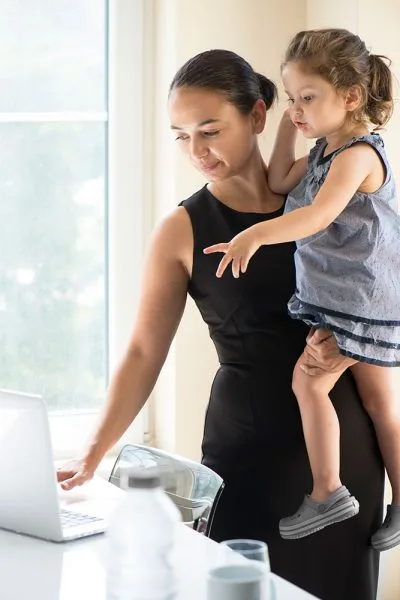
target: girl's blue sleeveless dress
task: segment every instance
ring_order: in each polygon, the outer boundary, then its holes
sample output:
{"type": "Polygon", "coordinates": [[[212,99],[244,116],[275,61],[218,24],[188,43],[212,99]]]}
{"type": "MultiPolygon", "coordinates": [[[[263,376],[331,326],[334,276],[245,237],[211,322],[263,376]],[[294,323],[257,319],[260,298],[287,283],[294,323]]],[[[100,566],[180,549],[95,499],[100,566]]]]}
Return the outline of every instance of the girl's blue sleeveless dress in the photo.
{"type": "Polygon", "coordinates": [[[341,353],[361,361],[381,366],[400,366],[400,217],[396,211],[396,190],[393,175],[385,153],[383,140],[377,133],[355,137],[346,144],[325,157],[326,140],[320,138],[310,153],[307,174],[293,191],[289,194],[285,208],[286,212],[311,204],[324,181],[334,158],[343,151],[356,143],[366,143],[373,147],[379,156],[385,169],[385,181],[378,191],[368,194],[357,192],[343,211],[325,230],[297,242],[297,250],[295,254],[296,278],[296,290],[288,305],[290,315],[294,318],[301,319],[311,326],[328,328],[334,333],[341,353]]]}

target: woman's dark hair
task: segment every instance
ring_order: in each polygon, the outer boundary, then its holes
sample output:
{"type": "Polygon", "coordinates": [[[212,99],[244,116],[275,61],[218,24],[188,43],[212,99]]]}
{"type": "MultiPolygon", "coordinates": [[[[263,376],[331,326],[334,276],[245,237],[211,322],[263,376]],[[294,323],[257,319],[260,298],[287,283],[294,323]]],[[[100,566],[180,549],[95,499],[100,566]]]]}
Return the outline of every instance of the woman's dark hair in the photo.
{"type": "Polygon", "coordinates": [[[169,95],[177,88],[184,87],[194,87],[211,90],[223,94],[228,102],[234,105],[242,114],[246,115],[250,113],[256,101],[262,98],[268,110],[277,98],[277,90],[275,84],[263,75],[256,73],[248,62],[232,51],[215,49],[203,52],[188,60],[177,72],[170,85],[169,95]]]}
{"type": "Polygon", "coordinates": [[[390,68],[390,60],[384,56],[372,54],[368,51],[364,42],[356,35],[344,29],[319,29],[299,32],[291,41],[285,55],[283,66],[290,62],[298,62],[303,70],[321,76],[338,90],[345,90],[355,85],[360,88],[362,97],[361,105],[353,115],[355,120],[363,121],[367,120],[376,125],[376,129],[382,128],[391,117],[393,110],[392,79],[390,68]]]}

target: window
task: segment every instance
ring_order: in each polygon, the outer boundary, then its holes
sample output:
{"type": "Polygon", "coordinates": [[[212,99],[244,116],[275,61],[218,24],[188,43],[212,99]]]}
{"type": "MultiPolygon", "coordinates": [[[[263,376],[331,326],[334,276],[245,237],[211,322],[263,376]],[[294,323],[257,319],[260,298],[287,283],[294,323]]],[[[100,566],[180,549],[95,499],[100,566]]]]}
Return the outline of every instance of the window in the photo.
{"type": "MultiPolygon", "coordinates": [[[[53,429],[53,441],[59,454],[68,454],[81,444],[104,398],[108,380],[111,342],[111,360],[115,362],[128,338],[109,329],[115,322],[115,313],[124,319],[124,331],[130,331],[138,284],[135,266],[131,263],[132,274],[124,272],[125,288],[121,289],[120,278],[114,271],[118,257],[129,253],[129,239],[141,240],[142,220],[130,218],[126,231],[115,230],[133,210],[118,203],[114,190],[124,185],[132,203],[132,185],[118,180],[118,169],[114,169],[109,185],[109,141],[120,139],[118,132],[109,130],[108,97],[113,98],[113,110],[120,112],[114,126],[121,128],[130,100],[128,88],[122,113],[118,104],[125,91],[108,90],[109,72],[117,73],[114,83],[118,85],[122,69],[132,88],[135,69],[131,61],[142,61],[142,54],[120,56],[117,45],[109,47],[109,26],[108,3],[104,0],[2,0],[0,8],[0,77],[2,92],[0,99],[0,221],[1,225],[0,278],[0,387],[42,394],[48,404],[53,429]],[[128,304],[130,309],[118,308],[119,302],[128,304]]],[[[134,4],[117,2],[110,17],[115,29],[130,28],[129,36],[137,40],[134,30],[137,15],[132,12],[134,4]]],[[[135,426],[143,440],[142,422],[135,426]]],[[[135,248],[139,265],[141,248],[135,248]]],[[[132,128],[127,127],[124,135],[132,135],[132,128]]],[[[117,147],[115,160],[123,151],[117,147]]]]}

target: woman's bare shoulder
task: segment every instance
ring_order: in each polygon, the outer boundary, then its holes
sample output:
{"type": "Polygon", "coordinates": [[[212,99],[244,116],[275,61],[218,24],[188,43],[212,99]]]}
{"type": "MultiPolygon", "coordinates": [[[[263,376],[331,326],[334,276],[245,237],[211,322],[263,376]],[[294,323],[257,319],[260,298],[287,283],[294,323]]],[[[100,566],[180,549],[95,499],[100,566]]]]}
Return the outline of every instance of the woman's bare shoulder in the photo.
{"type": "Polygon", "coordinates": [[[191,222],[188,213],[184,207],[178,206],[168,213],[158,224],[153,233],[150,245],[160,253],[170,260],[180,262],[188,273],[190,275],[192,268],[193,246],[193,234],[191,222]]]}

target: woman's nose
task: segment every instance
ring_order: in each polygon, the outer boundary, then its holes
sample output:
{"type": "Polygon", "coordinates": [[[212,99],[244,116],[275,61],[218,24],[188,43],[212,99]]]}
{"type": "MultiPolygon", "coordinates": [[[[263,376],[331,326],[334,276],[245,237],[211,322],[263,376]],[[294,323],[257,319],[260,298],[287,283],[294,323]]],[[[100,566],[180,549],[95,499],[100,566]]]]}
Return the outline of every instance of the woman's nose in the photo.
{"type": "Polygon", "coordinates": [[[201,140],[192,139],[190,149],[191,156],[196,159],[200,159],[204,157],[208,154],[208,150],[207,145],[203,142],[205,141],[201,140]]]}

